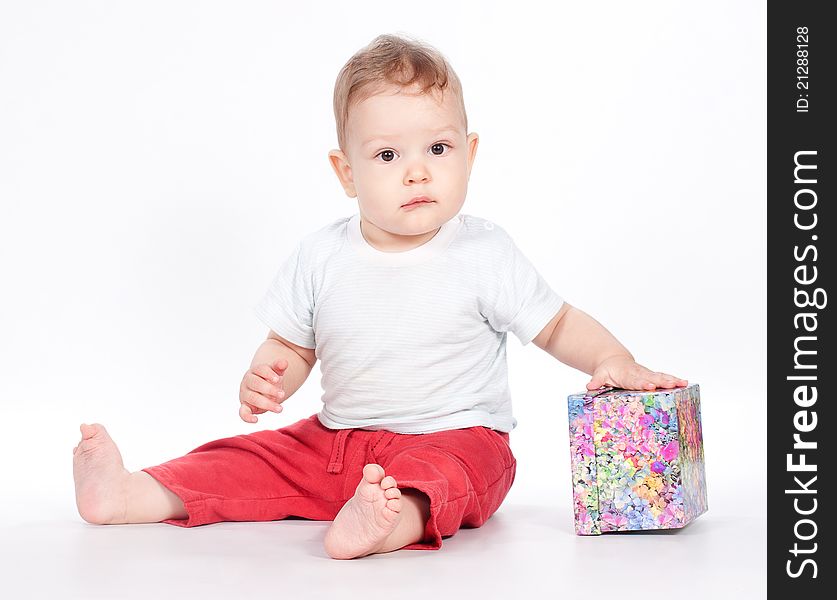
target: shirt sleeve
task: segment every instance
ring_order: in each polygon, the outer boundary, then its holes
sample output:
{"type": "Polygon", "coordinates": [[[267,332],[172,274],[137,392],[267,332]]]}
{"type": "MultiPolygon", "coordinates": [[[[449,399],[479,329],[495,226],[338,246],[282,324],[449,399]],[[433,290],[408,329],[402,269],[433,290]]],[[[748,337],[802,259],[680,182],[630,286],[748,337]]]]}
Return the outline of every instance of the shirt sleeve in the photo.
{"type": "Polygon", "coordinates": [[[484,315],[495,330],[499,332],[512,331],[524,346],[532,341],[558,312],[565,301],[549,285],[538,272],[509,236],[505,264],[497,281],[496,301],[484,311],[484,315]]]}
{"type": "Polygon", "coordinates": [[[262,298],[254,307],[255,315],[275,333],[293,343],[312,350],[316,347],[313,325],[314,300],[311,274],[303,259],[303,249],[300,242],[280,267],[262,298]]]}

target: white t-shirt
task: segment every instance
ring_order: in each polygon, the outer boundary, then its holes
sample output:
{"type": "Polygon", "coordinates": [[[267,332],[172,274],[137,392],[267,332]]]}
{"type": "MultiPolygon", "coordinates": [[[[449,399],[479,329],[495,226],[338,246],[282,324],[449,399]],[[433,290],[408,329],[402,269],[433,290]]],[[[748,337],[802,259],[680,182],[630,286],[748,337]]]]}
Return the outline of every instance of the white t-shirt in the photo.
{"type": "Polygon", "coordinates": [[[304,237],[281,267],[260,302],[254,308],[257,317],[275,333],[297,345],[313,349],[320,362],[323,409],[317,416],[323,425],[333,429],[358,428],[414,434],[478,426],[509,432],[516,426],[507,377],[506,350],[507,331],[512,331],[525,346],[537,335],[562,307],[563,299],[554,292],[501,227],[479,217],[461,214],[444,224],[430,241],[405,252],[383,252],[371,246],[361,234],[359,214],[339,219],[304,237]]]}

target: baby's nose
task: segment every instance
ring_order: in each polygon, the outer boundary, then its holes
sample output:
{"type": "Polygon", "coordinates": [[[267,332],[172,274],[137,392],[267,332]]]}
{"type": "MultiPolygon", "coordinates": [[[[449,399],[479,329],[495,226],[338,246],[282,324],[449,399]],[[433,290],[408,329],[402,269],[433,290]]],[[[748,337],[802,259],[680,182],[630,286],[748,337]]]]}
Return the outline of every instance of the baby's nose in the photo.
{"type": "Polygon", "coordinates": [[[421,168],[411,168],[407,173],[405,179],[406,183],[422,183],[430,181],[430,176],[429,172],[425,169],[421,168]]]}

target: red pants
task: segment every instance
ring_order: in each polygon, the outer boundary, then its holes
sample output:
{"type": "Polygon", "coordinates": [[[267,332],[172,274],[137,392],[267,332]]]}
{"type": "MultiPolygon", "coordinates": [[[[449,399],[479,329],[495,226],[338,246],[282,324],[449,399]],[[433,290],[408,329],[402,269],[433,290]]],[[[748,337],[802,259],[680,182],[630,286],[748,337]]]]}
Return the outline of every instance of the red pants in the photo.
{"type": "Polygon", "coordinates": [[[223,521],[271,521],[293,516],[314,520],[333,520],[341,508],[353,495],[362,477],[362,468],[369,463],[379,463],[395,480],[400,489],[411,488],[423,492],[430,500],[430,514],[422,540],[403,548],[434,550],[441,548],[442,538],[452,536],[461,527],[480,527],[499,507],[515,479],[516,461],[510,449],[508,434],[480,426],[425,434],[407,434],[359,429],[333,430],[322,425],[316,414],[281,429],[255,432],[209,442],[183,456],[144,470],[183,500],[188,518],[162,521],[177,526],[190,527],[223,521]]]}

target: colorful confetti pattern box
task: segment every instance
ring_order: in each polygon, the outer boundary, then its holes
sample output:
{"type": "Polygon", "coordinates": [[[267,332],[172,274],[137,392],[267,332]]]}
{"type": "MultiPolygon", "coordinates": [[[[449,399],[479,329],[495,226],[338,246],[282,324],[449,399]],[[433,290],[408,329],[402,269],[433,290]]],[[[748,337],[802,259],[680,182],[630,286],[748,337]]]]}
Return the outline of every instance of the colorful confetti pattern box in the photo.
{"type": "Polygon", "coordinates": [[[577,535],[597,535],[605,532],[681,528],[707,510],[707,504],[700,408],[699,386],[694,384],[684,388],[662,389],[653,392],[607,389],[571,395],[568,399],[575,524],[577,535]]]}

